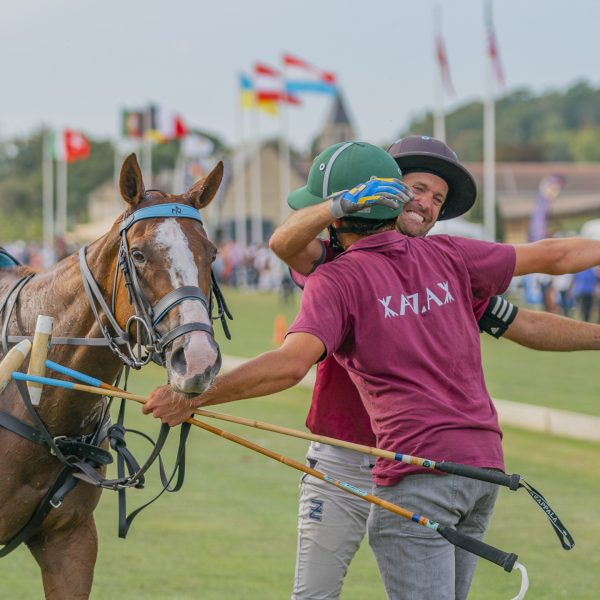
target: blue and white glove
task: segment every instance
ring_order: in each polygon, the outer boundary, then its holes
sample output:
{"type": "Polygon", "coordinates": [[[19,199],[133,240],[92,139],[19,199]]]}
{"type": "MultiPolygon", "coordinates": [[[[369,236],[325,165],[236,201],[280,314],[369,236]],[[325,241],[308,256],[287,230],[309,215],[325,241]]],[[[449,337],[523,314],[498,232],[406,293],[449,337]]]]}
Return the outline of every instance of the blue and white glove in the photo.
{"type": "Polygon", "coordinates": [[[385,206],[395,210],[399,205],[409,203],[413,198],[413,194],[409,186],[394,178],[381,178],[373,177],[368,182],[362,183],[349,190],[344,190],[329,196],[330,202],[330,210],[334,218],[341,218],[352,214],[374,205],[385,206]]]}

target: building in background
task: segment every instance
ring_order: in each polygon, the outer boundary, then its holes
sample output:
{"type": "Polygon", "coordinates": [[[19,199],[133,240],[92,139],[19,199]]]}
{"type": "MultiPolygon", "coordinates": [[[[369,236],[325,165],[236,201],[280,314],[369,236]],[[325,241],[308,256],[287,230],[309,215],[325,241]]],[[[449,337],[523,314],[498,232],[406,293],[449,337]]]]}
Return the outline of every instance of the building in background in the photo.
{"type": "MultiPolygon", "coordinates": [[[[508,243],[527,243],[530,217],[534,210],[541,180],[553,173],[560,173],[566,179],[566,184],[558,197],[550,203],[548,217],[547,232],[549,236],[559,232],[578,232],[584,222],[600,217],[600,163],[586,163],[521,162],[517,163],[496,163],[496,193],[498,212],[504,231],[504,241],[508,243]]],[[[476,205],[466,217],[470,218],[480,207],[483,182],[483,163],[465,163],[465,167],[472,173],[477,182],[478,194],[476,205]]]]}
{"type": "Polygon", "coordinates": [[[346,102],[340,89],[338,88],[333,99],[333,103],[320,133],[315,139],[312,145],[311,152],[314,157],[330,146],[343,141],[356,140],[356,130],[349,116],[349,112],[346,106],[346,102]]]}

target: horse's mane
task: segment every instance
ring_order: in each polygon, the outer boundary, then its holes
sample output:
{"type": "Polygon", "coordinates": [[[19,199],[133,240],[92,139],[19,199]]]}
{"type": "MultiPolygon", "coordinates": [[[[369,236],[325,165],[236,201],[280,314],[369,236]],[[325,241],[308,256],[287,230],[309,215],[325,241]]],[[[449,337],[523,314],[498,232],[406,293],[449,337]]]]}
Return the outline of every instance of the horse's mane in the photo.
{"type": "Polygon", "coordinates": [[[8,272],[20,275],[20,276],[24,276],[37,273],[41,270],[35,269],[29,266],[25,265],[19,265],[15,266],[4,267],[0,268],[0,273],[4,272],[8,272]]]}

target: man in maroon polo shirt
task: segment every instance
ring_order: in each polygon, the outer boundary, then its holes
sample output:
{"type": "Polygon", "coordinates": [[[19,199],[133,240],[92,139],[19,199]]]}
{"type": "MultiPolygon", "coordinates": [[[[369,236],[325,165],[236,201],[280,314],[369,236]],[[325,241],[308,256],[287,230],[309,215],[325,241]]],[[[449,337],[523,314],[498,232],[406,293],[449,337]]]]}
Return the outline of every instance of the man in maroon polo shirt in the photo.
{"type": "MultiPolygon", "coordinates": [[[[503,468],[499,426],[481,374],[477,323],[472,310],[473,300],[504,291],[512,275],[535,271],[555,273],[578,270],[600,261],[600,244],[578,240],[552,240],[519,248],[437,236],[428,239],[410,238],[394,232],[394,211],[385,218],[371,211],[370,216],[335,218],[334,198],[311,209],[318,211],[326,206],[344,254],[318,269],[307,281],[301,311],[283,346],[219,377],[211,391],[185,402],[164,387],[155,392],[144,410],[174,425],[188,416],[192,406],[213,404],[270,393],[294,385],[319,356],[334,353],[351,375],[369,412],[380,447],[429,456],[495,468],[503,468]]],[[[433,589],[442,597],[465,597],[475,562],[425,536],[408,529],[375,513],[372,541],[389,597],[425,597],[433,589]],[[423,557],[438,553],[432,567],[435,577],[418,577],[415,567],[423,557]]],[[[481,538],[493,506],[496,489],[462,482],[455,502],[446,494],[455,484],[454,476],[416,475],[411,466],[378,464],[375,474],[379,493],[396,501],[410,488],[404,505],[422,502],[433,518],[481,538]],[[455,515],[468,514],[473,516],[456,524],[455,515]]],[[[327,191],[307,189],[302,189],[311,196],[307,204],[321,202],[327,191]]],[[[353,152],[343,158],[358,171],[362,161],[352,161],[353,152]]],[[[438,180],[421,177],[427,186],[439,185],[438,180]]],[[[386,161],[373,149],[372,153],[382,165],[386,161]]],[[[376,166],[371,175],[382,176],[376,166]]],[[[348,188],[357,183],[347,179],[348,188]]]]}

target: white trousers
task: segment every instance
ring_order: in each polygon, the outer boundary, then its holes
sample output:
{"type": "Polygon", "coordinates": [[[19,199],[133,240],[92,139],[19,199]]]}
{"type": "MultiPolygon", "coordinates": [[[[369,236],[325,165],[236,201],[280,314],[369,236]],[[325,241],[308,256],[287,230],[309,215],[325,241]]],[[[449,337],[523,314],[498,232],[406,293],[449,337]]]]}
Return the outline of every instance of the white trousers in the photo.
{"type": "MultiPolygon", "coordinates": [[[[358,549],[366,531],[370,507],[369,503],[330,484],[305,474],[301,480],[298,522],[298,539],[296,569],[292,600],[321,600],[338,599],[348,567],[358,549]]],[[[365,491],[369,492],[372,486],[371,470],[376,458],[350,450],[312,442],[307,455],[307,464],[313,468],[365,491]]]]}

